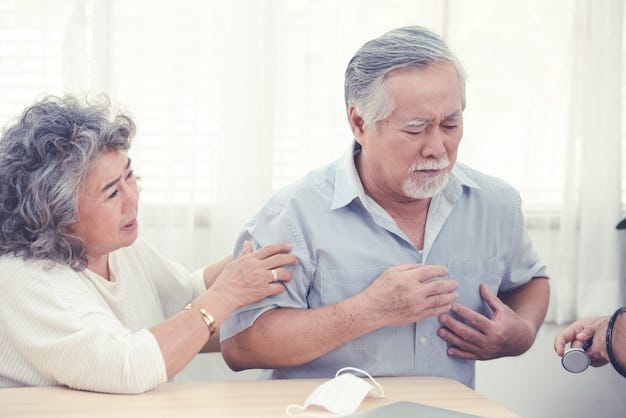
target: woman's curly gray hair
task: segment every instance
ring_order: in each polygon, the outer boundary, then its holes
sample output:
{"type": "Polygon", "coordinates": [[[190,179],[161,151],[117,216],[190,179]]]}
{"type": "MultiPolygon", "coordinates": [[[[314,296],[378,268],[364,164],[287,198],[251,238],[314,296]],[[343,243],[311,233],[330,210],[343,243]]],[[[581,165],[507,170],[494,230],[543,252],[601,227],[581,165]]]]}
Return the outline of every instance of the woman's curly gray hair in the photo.
{"type": "Polygon", "coordinates": [[[128,150],[135,131],[135,124],[127,115],[119,114],[110,120],[110,102],[102,95],[97,103],[80,104],[75,98],[47,96],[26,109],[17,122],[6,127],[0,140],[0,255],[10,254],[25,259],[45,260],[65,264],[78,271],[83,270],[87,264],[83,242],[71,232],[78,219],[78,191],[87,174],[102,153],[118,150],[128,150]]]}

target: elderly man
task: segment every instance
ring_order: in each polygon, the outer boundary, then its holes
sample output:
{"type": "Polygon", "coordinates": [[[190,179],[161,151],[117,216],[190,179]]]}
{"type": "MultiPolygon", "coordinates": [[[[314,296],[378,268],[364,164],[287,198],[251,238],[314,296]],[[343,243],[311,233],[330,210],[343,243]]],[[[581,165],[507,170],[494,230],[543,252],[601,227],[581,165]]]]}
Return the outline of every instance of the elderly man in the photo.
{"type": "Polygon", "coordinates": [[[257,216],[247,224],[237,247],[247,239],[259,245],[279,241],[291,242],[299,261],[285,292],[240,309],[222,325],[222,354],[232,369],[265,368],[273,378],[332,377],[341,366],[356,366],[378,376],[423,375],[451,377],[473,388],[476,361],[521,354],[529,349],[545,316],[550,292],[545,269],[535,252],[525,230],[519,194],[506,183],[456,162],[459,143],[462,137],[465,100],[464,71],[456,58],[437,35],[418,26],[395,29],[363,45],[347,66],[345,84],[347,115],[356,141],[339,161],[312,173],[273,196],[257,216]]]}

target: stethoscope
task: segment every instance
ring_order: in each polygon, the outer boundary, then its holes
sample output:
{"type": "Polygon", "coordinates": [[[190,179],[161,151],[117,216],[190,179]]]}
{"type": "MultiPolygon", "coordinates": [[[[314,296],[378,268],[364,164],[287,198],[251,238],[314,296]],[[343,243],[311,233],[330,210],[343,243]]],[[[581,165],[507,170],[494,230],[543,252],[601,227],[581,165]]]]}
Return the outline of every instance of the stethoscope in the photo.
{"type": "Polygon", "coordinates": [[[562,366],[568,371],[574,373],[579,373],[587,369],[591,363],[591,360],[588,353],[586,351],[591,345],[594,339],[589,339],[591,340],[586,341],[582,348],[571,348],[565,351],[565,352],[561,359],[562,366]]]}

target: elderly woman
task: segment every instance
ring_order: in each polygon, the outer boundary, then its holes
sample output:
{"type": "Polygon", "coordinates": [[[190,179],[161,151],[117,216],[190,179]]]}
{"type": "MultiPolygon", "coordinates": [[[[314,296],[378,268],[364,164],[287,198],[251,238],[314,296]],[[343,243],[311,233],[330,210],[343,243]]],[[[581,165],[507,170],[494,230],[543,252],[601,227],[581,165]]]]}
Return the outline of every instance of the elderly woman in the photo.
{"type": "Polygon", "coordinates": [[[65,385],[76,389],[114,393],[139,393],[150,390],[176,375],[196,354],[204,349],[219,325],[233,310],[284,290],[281,282],[292,278],[285,266],[297,263],[288,244],[275,244],[253,251],[249,243],[235,262],[228,258],[191,274],[160,256],[152,247],[138,238],[137,212],[139,191],[127,152],[135,129],[131,119],[123,114],[110,120],[108,106],[81,105],[74,99],[49,97],[27,108],[17,123],[5,130],[0,145],[0,387],[65,385]]]}

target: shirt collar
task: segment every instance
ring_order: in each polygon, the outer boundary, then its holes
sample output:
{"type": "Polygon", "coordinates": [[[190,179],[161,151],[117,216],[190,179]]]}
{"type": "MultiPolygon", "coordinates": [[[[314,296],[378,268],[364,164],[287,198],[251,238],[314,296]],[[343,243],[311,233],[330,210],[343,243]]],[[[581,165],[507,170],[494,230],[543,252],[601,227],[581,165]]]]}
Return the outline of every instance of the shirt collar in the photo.
{"type": "MultiPolygon", "coordinates": [[[[357,197],[363,202],[367,201],[365,192],[355,165],[355,157],[361,150],[361,146],[354,140],[350,147],[343,155],[338,162],[335,177],[335,189],[332,203],[331,210],[337,209],[347,205],[357,197]]],[[[445,197],[448,201],[453,202],[457,200],[462,194],[463,187],[480,189],[479,185],[469,177],[460,167],[463,164],[457,163],[452,169],[450,173],[450,177],[447,185],[441,194],[437,195],[432,199],[438,199],[445,197]]]]}
{"type": "Polygon", "coordinates": [[[437,199],[446,198],[449,202],[454,202],[460,198],[464,187],[467,188],[471,188],[480,189],[479,185],[466,174],[462,169],[464,165],[457,162],[451,170],[448,183],[442,192],[432,199],[437,199]]]}
{"type": "Polygon", "coordinates": [[[335,189],[332,203],[331,210],[337,209],[347,205],[356,198],[361,198],[362,202],[365,195],[364,189],[357,171],[355,163],[355,157],[361,150],[361,146],[354,140],[347,151],[346,151],[338,162],[335,177],[335,189]]]}

